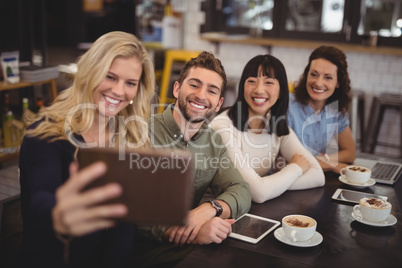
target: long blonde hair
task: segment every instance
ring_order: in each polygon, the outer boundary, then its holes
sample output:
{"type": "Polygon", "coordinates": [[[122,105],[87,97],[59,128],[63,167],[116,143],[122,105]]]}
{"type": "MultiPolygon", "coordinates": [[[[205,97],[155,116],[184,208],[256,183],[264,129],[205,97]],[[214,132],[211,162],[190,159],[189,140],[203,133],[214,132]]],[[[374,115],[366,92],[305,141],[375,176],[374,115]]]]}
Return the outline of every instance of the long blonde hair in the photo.
{"type": "Polygon", "coordinates": [[[155,95],[155,79],[153,63],[150,59],[146,50],[139,39],[133,35],[128,33],[117,31],[106,33],[97,39],[88,51],[80,57],[77,63],[77,71],[72,86],[61,92],[57,97],[51,106],[44,109],[32,122],[42,120],[36,128],[27,131],[27,135],[37,137],[43,139],[48,138],[51,140],[61,140],[65,139],[74,142],[72,138],[73,133],[81,134],[88,130],[93,123],[95,111],[94,109],[75,109],[83,104],[94,104],[92,92],[101,82],[106,76],[113,61],[117,57],[137,57],[142,64],[142,72],[137,93],[133,100],[133,104],[129,105],[117,114],[117,118],[127,120],[124,128],[121,124],[121,120],[115,120],[117,125],[115,131],[120,133],[117,137],[124,133],[124,140],[132,144],[141,144],[137,147],[149,147],[149,143],[147,121],[151,112],[151,102],[155,95]],[[72,117],[68,119],[68,123],[66,124],[67,117],[72,117]],[[129,120],[133,118],[134,116],[136,120],[129,120]]]}

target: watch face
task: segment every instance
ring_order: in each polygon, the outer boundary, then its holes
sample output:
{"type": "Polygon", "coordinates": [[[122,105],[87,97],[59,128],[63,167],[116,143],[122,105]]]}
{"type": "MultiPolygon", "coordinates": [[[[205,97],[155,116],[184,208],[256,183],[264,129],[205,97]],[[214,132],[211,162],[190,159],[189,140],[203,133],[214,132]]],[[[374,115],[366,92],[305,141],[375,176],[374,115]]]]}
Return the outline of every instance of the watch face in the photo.
{"type": "Polygon", "coordinates": [[[220,216],[223,210],[222,206],[221,205],[218,201],[214,200],[210,200],[211,205],[217,210],[216,216],[220,216]]]}

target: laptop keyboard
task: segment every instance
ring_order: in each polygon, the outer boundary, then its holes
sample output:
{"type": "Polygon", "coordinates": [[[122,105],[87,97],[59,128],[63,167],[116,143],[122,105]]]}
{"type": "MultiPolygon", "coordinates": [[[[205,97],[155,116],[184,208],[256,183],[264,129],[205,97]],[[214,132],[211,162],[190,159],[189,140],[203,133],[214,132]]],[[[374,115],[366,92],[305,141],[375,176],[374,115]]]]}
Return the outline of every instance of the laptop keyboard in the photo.
{"type": "Polygon", "coordinates": [[[372,177],[376,179],[387,180],[391,180],[394,173],[398,168],[399,166],[397,165],[381,163],[376,163],[372,169],[372,177]]]}

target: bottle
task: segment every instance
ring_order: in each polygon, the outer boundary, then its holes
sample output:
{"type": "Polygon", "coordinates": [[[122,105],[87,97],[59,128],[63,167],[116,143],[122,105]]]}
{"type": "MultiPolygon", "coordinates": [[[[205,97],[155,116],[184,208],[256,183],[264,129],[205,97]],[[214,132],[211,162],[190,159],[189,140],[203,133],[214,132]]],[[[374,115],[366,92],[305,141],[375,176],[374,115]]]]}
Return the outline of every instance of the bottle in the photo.
{"type": "Polygon", "coordinates": [[[177,49],[181,47],[182,33],[181,19],[173,15],[172,8],[169,3],[165,8],[165,14],[162,21],[162,46],[165,48],[173,49],[177,49]]]}
{"type": "Polygon", "coordinates": [[[42,98],[38,98],[37,101],[36,110],[37,110],[36,112],[38,113],[42,111],[40,110],[42,110],[44,106],[44,102],[42,98]]]}
{"type": "Polygon", "coordinates": [[[23,113],[27,110],[29,106],[28,99],[29,98],[24,98],[22,99],[23,109],[23,113]]]}
{"type": "Polygon", "coordinates": [[[28,98],[23,98],[22,101],[22,112],[21,119],[20,121],[14,120],[15,126],[17,126],[18,129],[20,133],[19,132],[20,139],[21,137],[20,143],[22,143],[22,138],[24,137],[26,129],[28,126],[30,119],[32,119],[34,114],[33,113],[33,112],[29,110],[29,107],[28,98]]]}
{"type": "Polygon", "coordinates": [[[30,110],[29,112],[29,107],[28,98],[23,98],[22,101],[22,109],[23,107],[22,113],[21,120],[24,124],[25,129],[27,126],[27,121],[29,114],[30,110]]]}
{"type": "Polygon", "coordinates": [[[19,130],[13,125],[13,121],[14,117],[12,111],[8,111],[7,113],[7,117],[4,123],[3,122],[4,142],[4,147],[15,147],[19,146],[20,138],[19,130]]]}
{"type": "Polygon", "coordinates": [[[2,107],[1,116],[2,116],[1,119],[2,121],[0,122],[4,123],[5,122],[7,117],[7,113],[9,110],[9,95],[7,92],[4,96],[4,106],[2,107]]]}

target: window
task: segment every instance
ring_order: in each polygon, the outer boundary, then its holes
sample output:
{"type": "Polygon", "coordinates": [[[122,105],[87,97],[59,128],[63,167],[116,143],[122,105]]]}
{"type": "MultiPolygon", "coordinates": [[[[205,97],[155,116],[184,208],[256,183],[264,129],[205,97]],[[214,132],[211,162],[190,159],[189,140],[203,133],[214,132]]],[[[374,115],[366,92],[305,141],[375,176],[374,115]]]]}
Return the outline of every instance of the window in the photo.
{"type": "Polygon", "coordinates": [[[382,1],[380,0],[363,0],[361,6],[361,18],[358,29],[358,35],[367,35],[375,31],[379,36],[390,37],[401,37],[402,20],[402,16],[401,1],[395,0],[382,1]],[[399,19],[399,25],[397,24],[399,19]]]}
{"type": "Polygon", "coordinates": [[[203,28],[202,32],[215,31],[223,31],[232,34],[249,34],[261,36],[263,31],[266,32],[272,31],[274,23],[273,20],[274,0],[207,0],[203,4],[203,9],[206,10],[206,24],[201,28],[203,28]]]}
{"type": "Polygon", "coordinates": [[[201,28],[201,32],[225,32],[229,34],[247,34],[256,37],[270,37],[326,41],[347,42],[361,44],[365,44],[371,34],[378,34],[378,45],[393,46],[402,46],[402,38],[401,34],[402,24],[402,1],[398,0],[206,0],[203,4],[203,9],[206,14],[206,22],[201,28]]]}
{"type": "Polygon", "coordinates": [[[229,27],[248,27],[252,28],[255,27],[259,27],[264,30],[271,30],[273,26],[272,17],[272,12],[274,4],[274,0],[257,0],[251,1],[237,0],[229,1],[222,9],[224,24],[229,27]]]}
{"type": "Polygon", "coordinates": [[[318,0],[312,1],[304,1],[292,0],[287,2],[287,8],[289,11],[286,15],[285,29],[288,31],[319,32],[340,32],[343,26],[344,6],[344,0],[326,0],[322,1],[318,0]]]}
{"type": "Polygon", "coordinates": [[[278,37],[316,40],[335,41],[348,41],[351,37],[350,32],[351,26],[346,16],[345,18],[345,9],[351,0],[287,0],[285,1],[280,1],[283,7],[281,8],[282,12],[279,14],[284,14],[285,19],[279,21],[279,30],[278,37]]]}
{"type": "Polygon", "coordinates": [[[366,43],[370,35],[374,35],[378,36],[377,45],[402,47],[402,34],[401,36],[402,28],[402,1],[398,0],[361,0],[359,21],[357,28],[357,37],[353,38],[358,42],[366,43]]]}

